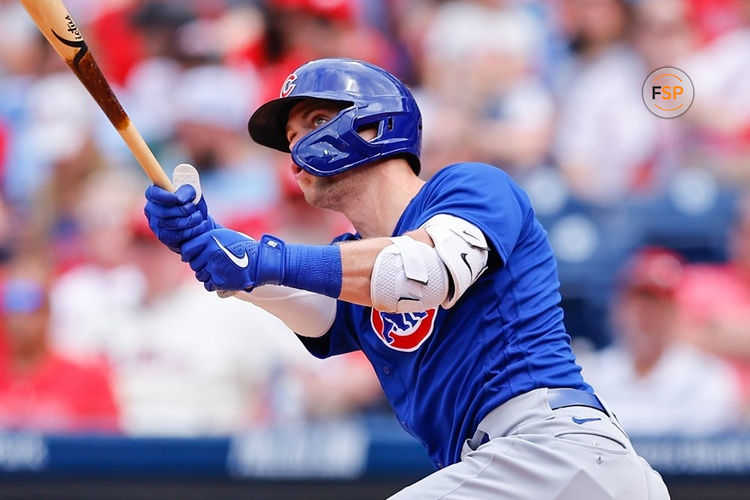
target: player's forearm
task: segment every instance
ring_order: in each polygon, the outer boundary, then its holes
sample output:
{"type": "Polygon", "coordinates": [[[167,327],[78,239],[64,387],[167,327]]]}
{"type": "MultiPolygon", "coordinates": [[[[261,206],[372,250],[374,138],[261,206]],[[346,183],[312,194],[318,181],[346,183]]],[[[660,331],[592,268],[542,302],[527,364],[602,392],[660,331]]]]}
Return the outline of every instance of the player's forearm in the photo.
{"type": "Polygon", "coordinates": [[[377,238],[344,243],[340,245],[342,266],[342,284],[339,299],[348,302],[368,306],[372,306],[370,285],[372,272],[375,260],[380,252],[392,242],[387,238],[377,238]]]}

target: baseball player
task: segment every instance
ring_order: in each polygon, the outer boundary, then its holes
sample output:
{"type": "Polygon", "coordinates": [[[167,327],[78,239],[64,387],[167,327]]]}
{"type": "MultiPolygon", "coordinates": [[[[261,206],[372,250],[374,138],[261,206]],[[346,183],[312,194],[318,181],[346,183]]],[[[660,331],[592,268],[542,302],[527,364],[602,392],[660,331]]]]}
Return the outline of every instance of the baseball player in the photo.
{"type": "Polygon", "coordinates": [[[208,214],[204,199],[194,203],[195,189],[185,185],[172,194],[152,185],[147,191],[146,217],[159,239],[181,255],[208,290],[238,291],[237,297],[257,304],[284,320],[313,355],[322,358],[361,349],[367,355],[402,426],[425,446],[437,472],[397,493],[393,498],[629,499],[669,498],[660,476],[638,456],[614,416],[582,378],[563,325],[556,264],[544,230],[537,221],[526,194],[500,168],[475,162],[446,166],[425,183],[419,178],[422,119],[414,98],[404,84],[383,69],[361,61],[323,58],[301,66],[283,82],[280,98],[265,103],[249,118],[249,133],[257,143],[292,154],[294,175],[308,203],[346,214],[358,233],[342,235],[326,246],[296,245],[267,234],[257,240],[219,225],[208,214]]]}

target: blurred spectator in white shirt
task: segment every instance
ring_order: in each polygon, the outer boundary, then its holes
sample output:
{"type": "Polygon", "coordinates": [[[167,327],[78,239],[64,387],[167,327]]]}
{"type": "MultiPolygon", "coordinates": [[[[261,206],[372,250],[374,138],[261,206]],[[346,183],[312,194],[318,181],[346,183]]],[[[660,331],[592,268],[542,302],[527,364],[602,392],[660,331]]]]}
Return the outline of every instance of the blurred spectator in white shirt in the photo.
{"type": "Polygon", "coordinates": [[[556,125],[557,131],[555,154],[561,169],[574,194],[590,202],[605,206],[615,204],[629,194],[637,185],[641,169],[650,162],[654,151],[656,133],[655,124],[657,119],[644,106],[641,94],[643,81],[648,74],[639,57],[627,43],[626,36],[631,26],[632,8],[625,0],[569,0],[561,10],[562,21],[576,58],[566,71],[561,90],[560,115],[556,125]]]}
{"type": "Polygon", "coordinates": [[[223,299],[208,293],[192,277],[189,267],[153,237],[140,210],[141,189],[120,171],[108,171],[91,179],[79,201],[78,214],[88,261],[62,274],[54,286],[52,295],[54,344],[66,354],[80,360],[106,362],[112,370],[115,395],[121,410],[121,430],[136,435],[191,435],[232,433],[257,423],[348,413],[378,400],[381,390],[370,366],[345,358],[332,366],[310,357],[292,333],[278,320],[258,307],[238,300],[223,299]],[[335,373],[346,367],[348,374],[335,392],[329,390],[335,373]],[[123,216],[103,218],[102,214],[119,214],[123,216]]]}
{"type": "Polygon", "coordinates": [[[108,331],[98,339],[98,347],[112,366],[115,377],[115,388],[121,406],[123,430],[131,434],[186,435],[231,433],[257,422],[274,409],[267,409],[269,377],[277,371],[283,371],[297,347],[286,328],[276,319],[256,307],[233,300],[224,300],[207,292],[192,278],[189,268],[174,254],[155,239],[141,216],[134,224],[134,261],[144,275],[145,291],[138,302],[111,315],[108,331]]]}
{"type": "Polygon", "coordinates": [[[141,59],[136,62],[127,75],[126,86],[128,92],[123,95],[124,104],[147,142],[157,145],[169,140],[174,131],[176,109],[172,100],[172,96],[181,72],[189,64],[189,58],[180,42],[180,31],[191,22],[196,16],[185,2],[162,2],[150,0],[142,2],[132,13],[124,10],[123,15],[129,15],[130,26],[138,36],[134,44],[142,50],[141,59]]]}
{"type": "Polygon", "coordinates": [[[422,87],[416,95],[426,117],[425,123],[452,124],[425,129],[423,163],[427,168],[440,166],[469,158],[499,165],[512,173],[531,169],[545,162],[549,145],[554,110],[552,96],[539,77],[539,61],[542,50],[543,32],[541,22],[532,12],[520,3],[473,1],[469,2],[448,2],[438,8],[425,33],[423,43],[422,87]]]}
{"type": "Polygon", "coordinates": [[[190,275],[190,269],[173,253],[153,239],[140,209],[141,189],[130,177],[119,171],[107,171],[89,180],[78,202],[77,215],[81,231],[85,262],[62,274],[53,287],[52,295],[54,344],[66,354],[78,359],[105,361],[113,369],[115,394],[122,411],[122,430],[129,433],[173,434],[223,433],[238,429],[265,411],[264,377],[273,372],[271,365],[281,358],[270,352],[285,343],[264,336],[276,335],[298,347],[281,323],[273,323],[267,314],[249,305],[226,301],[206,292],[190,275]]]}
{"type": "Polygon", "coordinates": [[[637,435],[678,434],[695,435],[715,433],[738,427],[741,417],[739,387],[732,369],[722,361],[679,341],[678,337],[681,323],[674,296],[682,278],[683,266],[680,256],[660,248],[646,248],[637,253],[623,270],[621,287],[613,305],[613,319],[616,337],[614,345],[599,353],[579,354],[585,377],[599,395],[611,405],[625,430],[637,435]]]}
{"type": "MultiPolygon", "coordinates": [[[[114,314],[137,303],[144,290],[144,281],[139,269],[131,263],[132,245],[132,235],[128,228],[133,211],[138,209],[142,193],[139,183],[124,171],[110,169],[99,172],[87,179],[78,195],[74,212],[77,239],[75,257],[65,256],[64,264],[76,264],[71,267],[58,269],[61,273],[55,281],[51,291],[53,341],[56,347],[69,356],[83,360],[95,359],[99,354],[97,347],[98,339],[106,337],[114,314]]],[[[61,263],[61,255],[55,255],[57,266],[61,263]]]]}
{"type": "Polygon", "coordinates": [[[272,153],[252,142],[247,133],[248,114],[257,100],[258,84],[255,73],[249,68],[239,69],[214,65],[203,65],[182,71],[172,92],[171,100],[175,115],[177,151],[173,151],[174,162],[185,161],[200,170],[203,192],[215,218],[221,223],[249,233],[254,231],[257,217],[269,214],[280,197],[279,181],[272,153]]]}

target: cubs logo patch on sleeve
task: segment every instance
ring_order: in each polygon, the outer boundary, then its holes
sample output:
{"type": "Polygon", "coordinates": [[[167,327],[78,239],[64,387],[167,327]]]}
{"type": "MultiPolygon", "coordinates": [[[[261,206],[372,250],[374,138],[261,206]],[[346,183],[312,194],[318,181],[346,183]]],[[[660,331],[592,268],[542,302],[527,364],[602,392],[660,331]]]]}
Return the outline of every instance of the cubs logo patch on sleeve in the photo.
{"type": "Polygon", "coordinates": [[[410,352],[419,348],[432,333],[437,309],[435,308],[422,312],[398,313],[386,313],[371,307],[371,324],[374,331],[387,347],[399,351],[410,352]]]}

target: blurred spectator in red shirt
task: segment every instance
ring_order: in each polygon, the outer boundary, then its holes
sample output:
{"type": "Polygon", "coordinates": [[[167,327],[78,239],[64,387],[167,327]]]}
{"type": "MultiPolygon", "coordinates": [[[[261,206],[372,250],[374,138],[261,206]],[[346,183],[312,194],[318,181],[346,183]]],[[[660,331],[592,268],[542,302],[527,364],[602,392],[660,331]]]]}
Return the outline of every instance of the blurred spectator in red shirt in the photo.
{"type": "Polygon", "coordinates": [[[689,0],[686,2],[691,12],[691,18],[702,41],[710,41],[723,34],[736,28],[742,24],[742,10],[748,3],[744,0],[689,0]]]}
{"type": "Polygon", "coordinates": [[[621,288],[612,307],[616,338],[614,345],[595,355],[578,355],[586,377],[598,394],[617,409],[617,415],[626,431],[638,434],[708,434],[737,427],[740,420],[740,401],[738,383],[731,368],[721,360],[680,341],[682,322],[675,300],[675,293],[680,287],[683,271],[682,259],[676,254],[661,248],[646,248],[637,253],[623,270],[621,288]]]}
{"type": "MultiPolygon", "coordinates": [[[[97,2],[98,8],[95,16],[89,20],[89,26],[83,26],[83,31],[91,36],[95,53],[109,82],[119,85],[124,84],[131,69],[143,56],[144,48],[142,42],[130,20],[138,7],[138,0],[116,0],[107,2],[97,2]]],[[[83,21],[76,17],[79,24],[83,21]]]]}
{"type": "Polygon", "coordinates": [[[14,263],[3,289],[2,306],[7,335],[8,351],[6,360],[0,364],[0,428],[20,428],[51,432],[86,431],[115,431],[118,427],[118,412],[106,372],[99,366],[79,364],[63,357],[51,348],[48,341],[50,321],[47,277],[38,261],[14,263]]]}
{"type": "Polygon", "coordinates": [[[731,260],[725,264],[700,264],[688,266],[683,284],[678,295],[680,305],[689,321],[688,327],[683,333],[686,339],[705,351],[713,353],[731,361],[740,376],[745,404],[750,404],[750,195],[746,195],[740,204],[740,216],[731,236],[730,244],[731,252],[731,260]]]}

